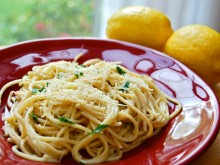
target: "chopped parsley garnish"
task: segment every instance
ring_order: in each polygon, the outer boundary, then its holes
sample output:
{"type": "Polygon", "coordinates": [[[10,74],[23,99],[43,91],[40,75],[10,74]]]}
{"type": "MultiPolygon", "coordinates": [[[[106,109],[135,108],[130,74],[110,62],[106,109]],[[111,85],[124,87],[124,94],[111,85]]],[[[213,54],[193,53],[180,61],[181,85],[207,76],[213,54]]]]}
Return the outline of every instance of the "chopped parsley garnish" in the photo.
{"type": "Polygon", "coordinates": [[[79,78],[79,76],[83,76],[83,72],[80,72],[76,71],[75,74],[76,77],[79,78]]]}
{"type": "Polygon", "coordinates": [[[88,133],[90,136],[90,134],[99,133],[109,126],[110,125],[104,124],[100,124],[102,125],[98,125],[94,131],[93,129],[93,131],[88,133]]]}
{"type": "Polygon", "coordinates": [[[42,92],[47,88],[43,87],[39,89],[38,88],[34,88],[32,89],[32,93],[35,94],[39,91],[40,92],[42,92]]]}
{"type": "Polygon", "coordinates": [[[130,81],[126,81],[125,86],[124,84],[124,88],[129,88],[129,86],[131,82],[130,81]]]}
{"type": "Polygon", "coordinates": [[[61,77],[60,73],[58,73],[57,78],[60,79],[61,77]]]}
{"type": "Polygon", "coordinates": [[[38,90],[38,88],[33,88],[32,91],[32,93],[36,94],[38,90]]]}
{"type": "Polygon", "coordinates": [[[86,66],[82,64],[80,64],[80,66],[85,68],[86,66]]]}
{"type": "Polygon", "coordinates": [[[45,90],[45,87],[43,87],[37,91],[41,92],[45,90]]]}
{"type": "Polygon", "coordinates": [[[30,116],[36,121],[38,121],[38,117],[34,114],[30,114],[29,112],[29,116],[30,116]]]}
{"type": "Polygon", "coordinates": [[[124,88],[118,89],[123,92],[128,88],[129,88],[131,82],[130,81],[126,81],[123,87],[124,88]]]}
{"type": "Polygon", "coordinates": [[[59,117],[58,120],[64,122],[72,124],[76,124],[75,123],[71,121],[66,118],[62,117],[59,117]]]}
{"type": "Polygon", "coordinates": [[[116,67],[117,72],[121,75],[124,75],[126,73],[121,67],[117,66],[116,67]]]}

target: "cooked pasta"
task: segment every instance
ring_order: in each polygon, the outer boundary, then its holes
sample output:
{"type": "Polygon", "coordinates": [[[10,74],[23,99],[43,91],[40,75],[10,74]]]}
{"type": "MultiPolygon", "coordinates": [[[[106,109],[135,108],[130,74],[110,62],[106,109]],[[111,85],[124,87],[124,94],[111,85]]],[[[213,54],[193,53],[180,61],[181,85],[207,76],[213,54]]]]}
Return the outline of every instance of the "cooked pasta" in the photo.
{"type": "Polygon", "coordinates": [[[89,60],[80,65],[76,61],[71,62],[63,61],[53,62],[40,66],[35,66],[21,79],[10,82],[3,87],[0,92],[0,99],[4,91],[11,86],[17,84],[20,86],[20,90],[10,92],[4,114],[4,130],[9,142],[13,143],[12,151],[17,155],[26,159],[43,162],[52,162],[57,163],[61,162],[62,158],[70,153],[75,161],[86,164],[92,164],[117,160],[121,158],[124,153],[129,151],[141,144],[142,142],[158,133],[169,121],[173,117],[181,110],[181,104],[176,100],[166,95],[157,87],[149,76],[136,74],[123,67],[119,62],[108,62],[97,59],[89,60]],[[170,115],[168,102],[172,102],[175,106],[175,111],[170,115]]]}

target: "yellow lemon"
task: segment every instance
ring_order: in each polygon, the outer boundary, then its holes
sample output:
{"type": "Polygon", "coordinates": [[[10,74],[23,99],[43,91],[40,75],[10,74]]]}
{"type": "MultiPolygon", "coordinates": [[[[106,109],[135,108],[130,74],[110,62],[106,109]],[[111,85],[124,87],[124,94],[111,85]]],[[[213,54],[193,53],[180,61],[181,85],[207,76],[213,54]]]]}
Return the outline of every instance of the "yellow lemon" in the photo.
{"type": "Polygon", "coordinates": [[[120,40],[138,44],[159,50],[163,50],[162,49],[167,40],[173,32],[169,19],[162,13],[159,11],[148,7],[140,6],[129,6],[131,7],[127,7],[120,10],[115,13],[109,18],[107,23],[106,34],[108,38],[120,40]]]}
{"type": "Polygon", "coordinates": [[[180,61],[186,65],[198,74],[202,78],[212,87],[220,81],[220,34],[212,28],[202,25],[189,25],[184,27],[183,27],[174,32],[168,40],[164,48],[164,52],[180,61]]]}

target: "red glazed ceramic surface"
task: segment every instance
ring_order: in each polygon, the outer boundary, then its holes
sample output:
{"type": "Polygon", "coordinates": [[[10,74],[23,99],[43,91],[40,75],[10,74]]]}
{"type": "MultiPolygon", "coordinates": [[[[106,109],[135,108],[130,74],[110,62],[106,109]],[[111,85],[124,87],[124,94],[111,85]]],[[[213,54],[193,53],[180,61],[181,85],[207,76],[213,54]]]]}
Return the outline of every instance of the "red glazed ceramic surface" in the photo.
{"type": "MultiPolygon", "coordinates": [[[[180,114],[170,121],[167,126],[163,128],[159,134],[143,143],[142,145],[131,151],[125,154],[121,160],[102,164],[126,165],[129,164],[141,165],[152,164],[187,164],[204,151],[214,141],[219,129],[219,107],[218,102],[214,94],[207,84],[194,73],[182,64],[175,60],[157,51],[144,47],[128,43],[111,40],[105,40],[90,38],[69,38],[67,39],[50,39],[30,41],[10,46],[0,50],[0,88],[7,82],[20,78],[35,65],[41,65],[52,61],[63,60],[73,60],[76,55],[83,52],[84,56],[79,61],[79,63],[92,58],[100,58],[107,61],[121,61],[123,65],[132,71],[142,74],[146,74],[152,77],[159,88],[170,96],[174,97],[181,101],[183,108],[180,114]]],[[[23,159],[13,154],[11,150],[11,146],[3,135],[2,124],[2,115],[6,102],[8,91],[3,95],[2,104],[0,108],[0,164],[8,164],[43,165],[41,164],[49,165],[49,163],[41,163],[23,159]]],[[[69,155],[62,160],[61,164],[77,164],[69,155]]]]}

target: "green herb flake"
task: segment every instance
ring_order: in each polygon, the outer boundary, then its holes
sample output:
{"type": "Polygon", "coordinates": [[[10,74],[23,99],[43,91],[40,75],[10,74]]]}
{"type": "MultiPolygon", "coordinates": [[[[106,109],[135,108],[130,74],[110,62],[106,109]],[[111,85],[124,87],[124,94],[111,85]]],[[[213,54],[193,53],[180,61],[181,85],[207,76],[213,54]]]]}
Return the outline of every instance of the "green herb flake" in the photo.
{"type": "Polygon", "coordinates": [[[116,67],[117,72],[121,75],[124,75],[126,73],[121,67],[117,66],[116,67]]]}
{"type": "Polygon", "coordinates": [[[94,131],[93,129],[93,131],[88,133],[90,136],[90,134],[99,133],[103,131],[103,130],[109,126],[110,125],[104,124],[100,124],[102,125],[98,125],[94,131]]]}
{"type": "Polygon", "coordinates": [[[38,88],[33,88],[32,91],[33,94],[36,94],[38,90],[38,88]]]}
{"type": "Polygon", "coordinates": [[[34,114],[30,114],[29,112],[29,116],[30,116],[36,121],[38,121],[38,117],[34,114]]]}
{"type": "Polygon", "coordinates": [[[77,78],[80,78],[78,77],[83,76],[83,72],[79,72],[77,71],[74,73],[77,78]]]}
{"type": "Polygon", "coordinates": [[[45,87],[43,87],[37,91],[41,92],[45,90],[45,87]]]}
{"type": "Polygon", "coordinates": [[[122,89],[118,89],[123,92],[128,88],[129,88],[131,82],[130,81],[126,81],[122,89]]]}
{"type": "Polygon", "coordinates": [[[62,117],[59,117],[58,120],[64,122],[72,124],[76,124],[75,123],[71,121],[66,118],[62,117]]]}
{"type": "Polygon", "coordinates": [[[81,67],[86,68],[86,66],[82,64],[80,64],[81,67]]]}
{"type": "Polygon", "coordinates": [[[58,73],[57,78],[60,79],[62,77],[60,73],[58,73]]]}
{"type": "Polygon", "coordinates": [[[124,84],[124,88],[129,88],[131,82],[130,81],[126,81],[125,86],[124,84]]]}
{"type": "Polygon", "coordinates": [[[32,93],[35,94],[39,91],[40,92],[42,92],[47,88],[43,87],[41,89],[35,88],[32,89],[32,93]]]}

